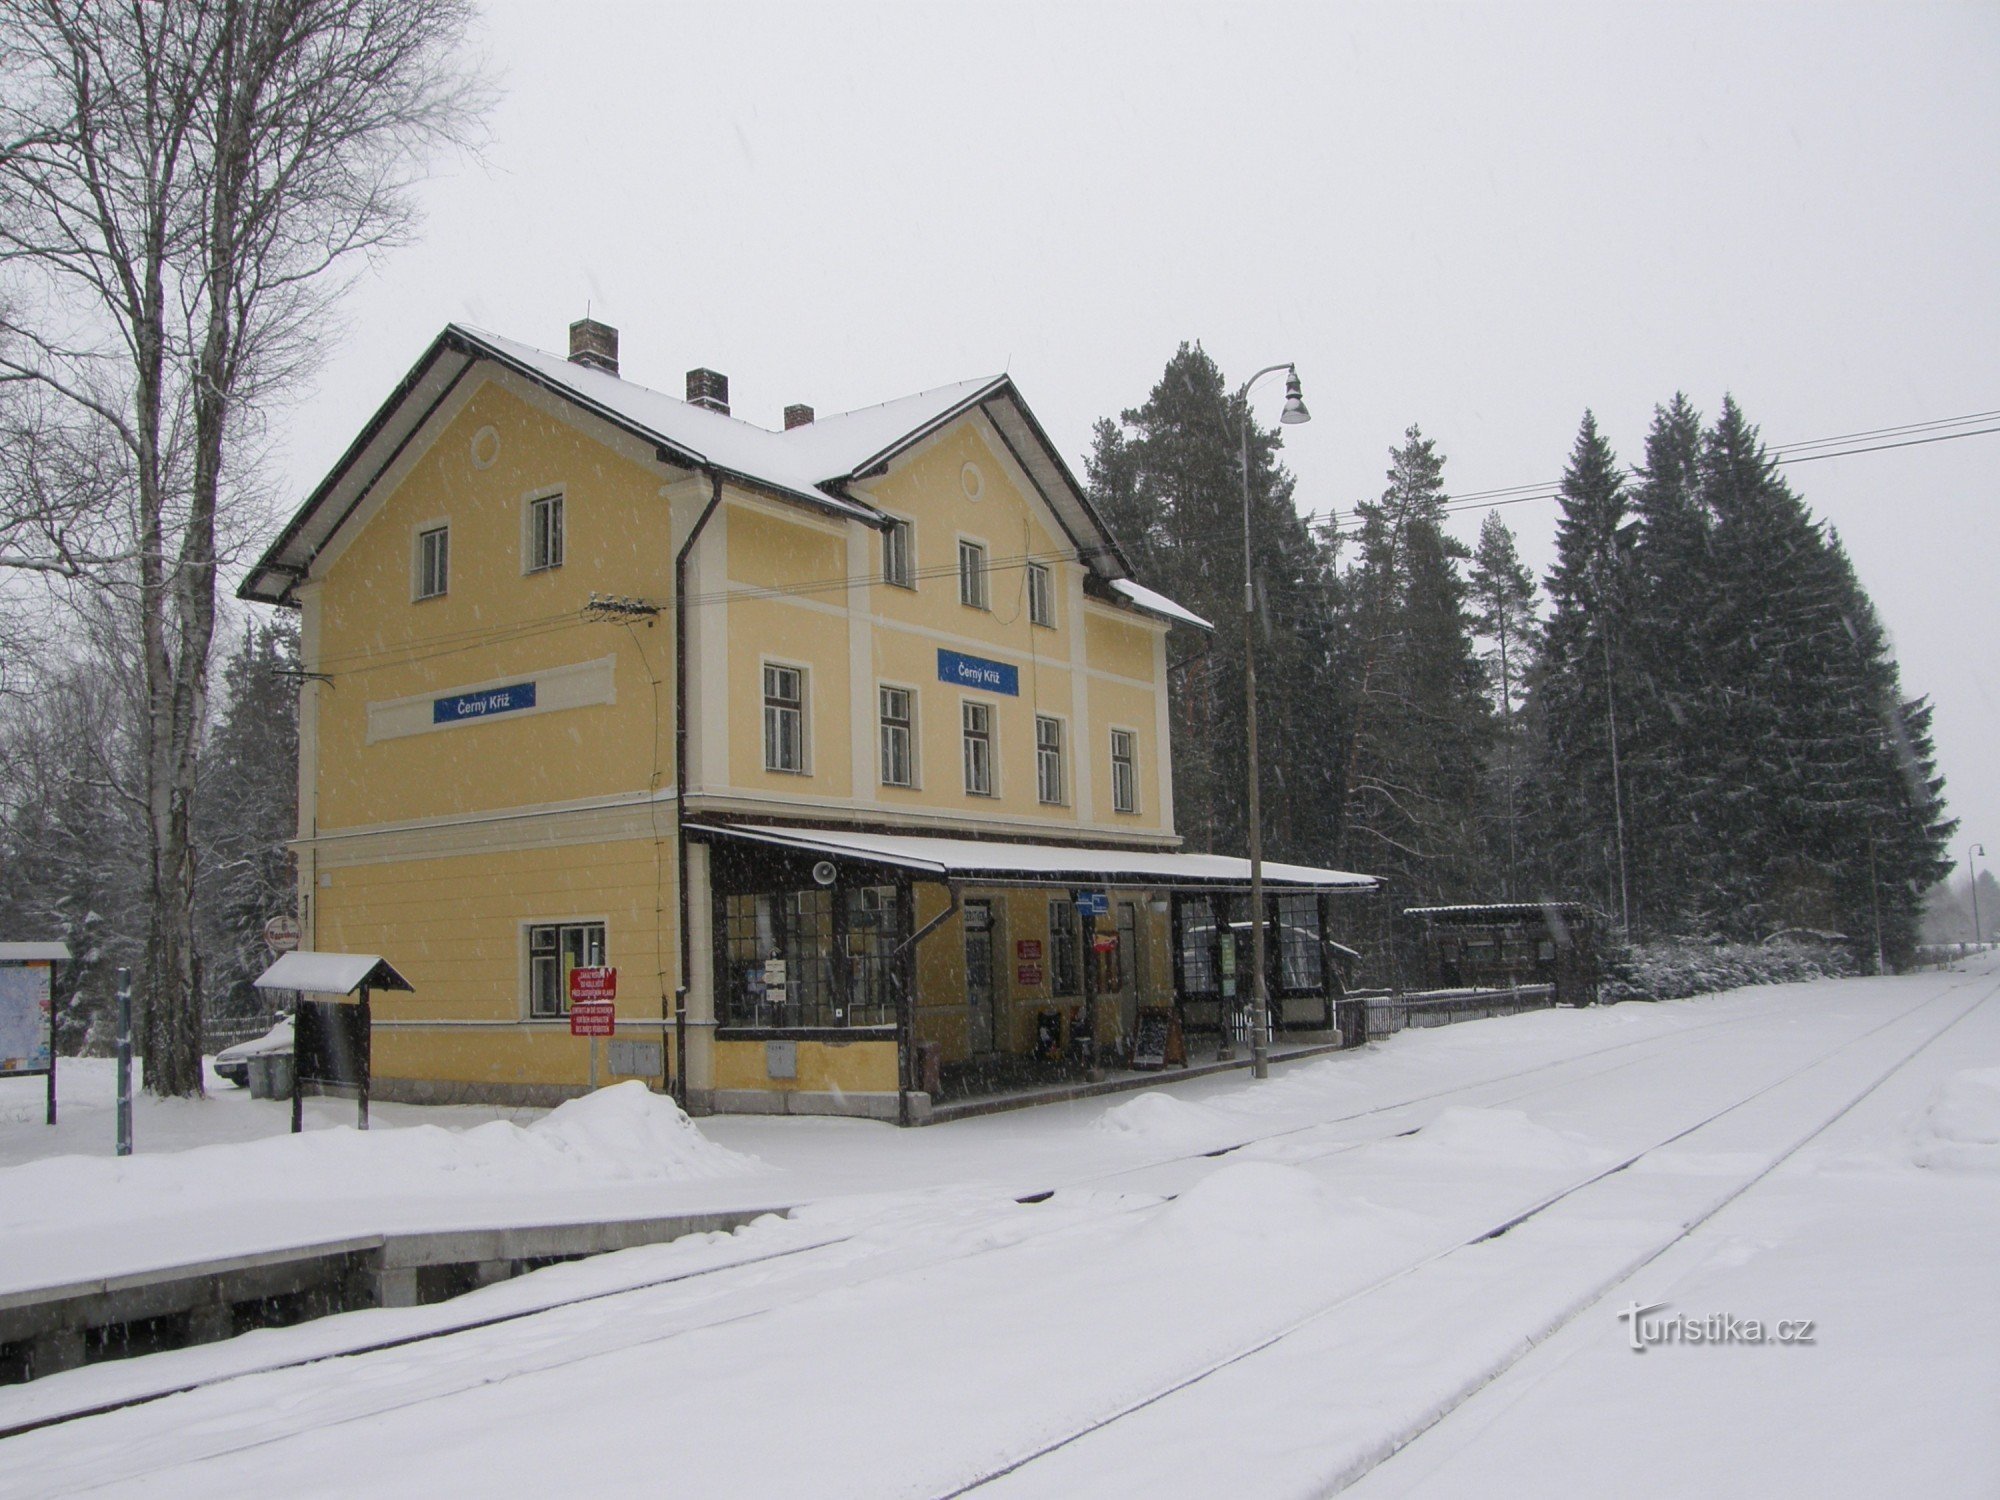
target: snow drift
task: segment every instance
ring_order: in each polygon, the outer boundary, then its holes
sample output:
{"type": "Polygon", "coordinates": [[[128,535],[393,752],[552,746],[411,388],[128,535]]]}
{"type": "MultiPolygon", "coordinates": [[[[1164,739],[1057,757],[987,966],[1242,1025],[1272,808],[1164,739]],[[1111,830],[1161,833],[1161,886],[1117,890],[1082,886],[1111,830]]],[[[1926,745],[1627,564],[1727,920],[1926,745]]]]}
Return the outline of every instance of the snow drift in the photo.
{"type": "Polygon", "coordinates": [[[361,1131],[345,1127],[182,1151],[118,1158],[53,1157],[0,1172],[0,1230],[43,1228],[54,1222],[139,1213],[209,1200],[236,1203],[505,1192],[632,1182],[673,1182],[738,1176],[764,1170],[761,1161],[710,1142],[675,1103],[633,1080],[566,1103],[526,1128],[498,1120],[462,1132],[431,1125],[361,1131]]]}
{"type": "Polygon", "coordinates": [[[1921,1167],[1960,1171],[2000,1174],[2000,1067],[1960,1071],[1945,1081],[1933,1096],[1916,1128],[1914,1160],[1921,1167]]]}

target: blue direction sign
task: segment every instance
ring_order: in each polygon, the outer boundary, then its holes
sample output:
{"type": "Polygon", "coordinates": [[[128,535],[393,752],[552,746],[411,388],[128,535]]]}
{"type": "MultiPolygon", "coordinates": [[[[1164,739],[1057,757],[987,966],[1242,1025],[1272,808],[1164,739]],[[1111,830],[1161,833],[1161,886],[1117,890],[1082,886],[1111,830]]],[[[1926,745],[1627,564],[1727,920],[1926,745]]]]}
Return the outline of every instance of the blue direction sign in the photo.
{"type": "Polygon", "coordinates": [[[1100,917],[1108,915],[1109,910],[1107,894],[1101,891],[1078,891],[1072,892],[1077,911],[1081,915],[1100,917]]]}
{"type": "Polygon", "coordinates": [[[1015,666],[940,648],[938,652],[938,673],[940,681],[1010,696],[1019,696],[1019,671],[1015,666]]]}
{"type": "Polygon", "coordinates": [[[433,702],[433,723],[438,724],[452,723],[532,708],[536,702],[536,684],[531,681],[475,693],[436,698],[433,702]]]}

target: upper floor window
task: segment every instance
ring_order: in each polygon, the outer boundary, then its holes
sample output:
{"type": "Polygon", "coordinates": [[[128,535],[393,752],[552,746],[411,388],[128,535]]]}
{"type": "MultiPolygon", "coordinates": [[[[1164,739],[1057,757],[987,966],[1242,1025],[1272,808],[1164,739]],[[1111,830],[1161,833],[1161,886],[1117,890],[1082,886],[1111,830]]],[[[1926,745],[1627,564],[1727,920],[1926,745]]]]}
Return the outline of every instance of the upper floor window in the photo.
{"type": "Polygon", "coordinates": [[[1028,611],[1031,623],[1052,628],[1055,624],[1055,606],[1053,576],[1050,568],[1046,564],[1028,563],[1027,570],[1028,611]]]}
{"type": "Polygon", "coordinates": [[[993,737],[992,708],[990,704],[967,700],[962,706],[963,744],[965,789],[968,794],[987,796],[994,795],[993,772],[993,737]]]}
{"type": "Polygon", "coordinates": [[[449,527],[440,525],[418,533],[417,581],[416,598],[420,600],[442,596],[447,593],[449,578],[449,527]]]}
{"type": "Polygon", "coordinates": [[[532,572],[558,568],[564,562],[564,498],[559,493],[534,499],[529,502],[526,571],[532,572]]]}
{"type": "Polygon", "coordinates": [[[913,568],[911,523],[905,520],[893,520],[883,535],[883,578],[886,583],[909,589],[916,588],[913,568]]]}
{"type": "Polygon", "coordinates": [[[1111,761],[1113,809],[1117,812],[1128,813],[1137,812],[1136,781],[1136,737],[1131,731],[1114,729],[1111,733],[1111,761]]]}
{"type": "Polygon", "coordinates": [[[1062,722],[1058,719],[1046,716],[1036,716],[1037,780],[1039,800],[1045,804],[1062,804],[1065,800],[1065,773],[1063,751],[1062,722]]]}
{"type": "Polygon", "coordinates": [[[980,609],[988,609],[987,550],[983,544],[962,540],[958,544],[960,598],[963,605],[980,609]]]}
{"type": "Polygon", "coordinates": [[[913,693],[909,689],[884,686],[878,690],[880,726],[880,778],[883,785],[908,787],[914,785],[913,720],[913,693]]]}
{"type": "Polygon", "coordinates": [[[560,1017],[568,1012],[568,975],[577,967],[602,966],[606,963],[605,925],[601,922],[567,922],[531,925],[528,929],[529,1009],[532,1017],[560,1017]]]}
{"type": "Polygon", "coordinates": [[[800,668],[766,664],[763,669],[764,725],[764,763],[767,770],[801,773],[805,772],[804,673],[800,668]]]}

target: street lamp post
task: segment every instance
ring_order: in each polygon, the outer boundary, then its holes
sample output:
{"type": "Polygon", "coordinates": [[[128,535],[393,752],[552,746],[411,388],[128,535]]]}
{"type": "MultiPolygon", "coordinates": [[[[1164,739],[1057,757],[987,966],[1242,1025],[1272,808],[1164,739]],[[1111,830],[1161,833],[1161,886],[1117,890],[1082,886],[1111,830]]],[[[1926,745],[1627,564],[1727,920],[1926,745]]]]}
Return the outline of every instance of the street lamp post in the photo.
{"type": "Polygon", "coordinates": [[[1980,918],[1976,867],[1972,864],[1974,856],[1985,857],[1986,853],[1981,843],[1968,846],[1967,859],[1968,875],[1973,909],[1974,927],[1973,939],[1976,948],[1983,940],[1983,931],[1980,918]]]}
{"type": "Polygon", "coordinates": [[[1248,440],[1250,424],[1249,393],[1258,381],[1281,370],[1287,373],[1285,402],[1279,421],[1294,426],[1310,420],[1295,367],[1288,363],[1270,366],[1254,374],[1238,393],[1241,409],[1240,454],[1243,500],[1245,689],[1248,750],[1248,822],[1250,875],[1252,1003],[1251,1031],[1252,1075],[1258,1079],[1268,1078],[1270,1013],[1266,971],[1260,797],[1260,769],[1254,648],[1255,605],[1251,547],[1251,494],[1248,440]]]}

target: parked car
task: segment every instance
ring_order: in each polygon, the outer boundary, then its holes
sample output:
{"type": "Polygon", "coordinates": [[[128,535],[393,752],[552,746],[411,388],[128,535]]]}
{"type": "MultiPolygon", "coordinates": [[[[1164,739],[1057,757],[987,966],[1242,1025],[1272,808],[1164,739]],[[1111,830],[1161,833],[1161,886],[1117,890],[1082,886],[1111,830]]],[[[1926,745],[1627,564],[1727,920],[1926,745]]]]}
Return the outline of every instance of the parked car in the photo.
{"type": "Polygon", "coordinates": [[[248,1086],[250,1064],[253,1057],[274,1053],[291,1054],[294,1046],[293,1019],[287,1016],[282,1018],[262,1036],[224,1049],[215,1056],[213,1065],[217,1074],[237,1086],[248,1086]]]}

